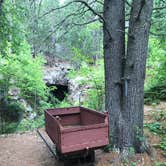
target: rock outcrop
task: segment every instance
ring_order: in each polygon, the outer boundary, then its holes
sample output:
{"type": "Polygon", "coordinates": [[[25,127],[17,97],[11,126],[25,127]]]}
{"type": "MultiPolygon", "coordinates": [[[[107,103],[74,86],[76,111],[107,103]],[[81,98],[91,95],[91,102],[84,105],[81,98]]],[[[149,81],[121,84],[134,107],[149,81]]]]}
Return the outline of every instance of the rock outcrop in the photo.
{"type": "Polygon", "coordinates": [[[72,69],[72,67],[69,63],[65,62],[57,62],[53,65],[55,66],[49,67],[51,66],[45,66],[44,69],[44,78],[43,78],[46,84],[64,85],[68,85],[68,80],[69,80],[67,76],[68,72],[72,69]]]}
{"type": "Polygon", "coordinates": [[[71,64],[67,62],[56,62],[52,67],[48,66],[45,66],[44,71],[44,80],[47,85],[63,85],[68,86],[68,91],[69,89],[68,96],[68,100],[74,104],[79,104],[79,102],[83,100],[83,97],[85,93],[85,89],[87,89],[90,87],[80,85],[80,81],[85,79],[85,78],[78,76],[74,79],[70,79],[68,76],[69,71],[73,68],[71,64]]]}

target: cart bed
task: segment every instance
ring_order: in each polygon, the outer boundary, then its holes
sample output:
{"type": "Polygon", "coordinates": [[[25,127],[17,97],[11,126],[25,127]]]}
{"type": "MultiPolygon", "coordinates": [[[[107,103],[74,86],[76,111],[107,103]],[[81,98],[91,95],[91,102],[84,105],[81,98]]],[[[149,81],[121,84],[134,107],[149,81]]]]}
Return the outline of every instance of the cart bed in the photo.
{"type": "Polygon", "coordinates": [[[45,111],[45,117],[46,131],[51,139],[56,145],[57,149],[63,154],[80,151],[87,149],[94,149],[99,148],[105,146],[110,143],[109,142],[109,134],[108,119],[108,115],[106,114],[100,113],[93,110],[82,107],[72,107],[68,108],[63,108],[49,109],[45,111]]]}

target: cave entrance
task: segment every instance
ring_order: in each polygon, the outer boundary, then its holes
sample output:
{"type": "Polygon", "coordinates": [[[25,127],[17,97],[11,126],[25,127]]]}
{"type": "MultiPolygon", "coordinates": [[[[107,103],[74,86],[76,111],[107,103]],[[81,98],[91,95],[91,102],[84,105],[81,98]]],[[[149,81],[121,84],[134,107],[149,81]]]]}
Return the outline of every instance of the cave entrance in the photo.
{"type": "Polygon", "coordinates": [[[52,84],[47,84],[47,85],[51,90],[50,91],[51,95],[58,99],[59,101],[63,101],[66,96],[66,94],[70,93],[69,92],[69,89],[67,85],[52,84]]]}

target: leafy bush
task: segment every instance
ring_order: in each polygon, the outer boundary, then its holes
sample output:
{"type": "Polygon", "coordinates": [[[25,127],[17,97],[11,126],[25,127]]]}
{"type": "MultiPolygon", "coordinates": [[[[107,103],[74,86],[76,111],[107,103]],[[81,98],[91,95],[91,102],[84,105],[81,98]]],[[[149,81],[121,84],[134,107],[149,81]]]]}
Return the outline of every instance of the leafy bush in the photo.
{"type": "Polygon", "coordinates": [[[17,122],[9,122],[5,123],[5,128],[3,129],[4,131],[3,132],[1,131],[0,133],[14,133],[16,130],[19,123],[17,122]]]}
{"type": "Polygon", "coordinates": [[[26,99],[32,106],[34,102],[38,107],[40,105],[39,100],[47,100],[47,88],[42,78],[43,78],[42,67],[44,62],[43,57],[39,56],[35,58],[32,57],[30,48],[26,41],[23,41],[20,46],[18,51],[17,54],[11,52],[11,45],[12,44],[8,43],[8,46],[5,51],[5,56],[1,55],[0,56],[0,74],[3,79],[0,80],[0,88],[4,90],[4,95],[3,97],[7,99],[10,97],[9,90],[12,89],[18,88],[20,91],[20,93],[16,95],[20,98],[26,99]]]}
{"type": "Polygon", "coordinates": [[[44,115],[42,115],[33,120],[31,120],[27,118],[22,120],[20,124],[17,126],[16,131],[20,131],[18,132],[23,131],[32,130],[38,128],[40,128],[44,126],[44,115]]]}
{"type": "Polygon", "coordinates": [[[24,107],[18,102],[13,100],[14,101],[2,102],[1,102],[0,106],[2,107],[0,108],[4,108],[0,111],[2,112],[2,116],[5,120],[6,121],[19,121],[22,117],[24,111],[24,107]]]}
{"type": "Polygon", "coordinates": [[[43,71],[42,73],[44,61],[43,57],[38,55],[34,59],[32,56],[30,45],[27,43],[26,36],[27,35],[26,26],[24,26],[26,19],[25,12],[26,14],[26,7],[22,5],[21,1],[15,2],[9,0],[5,0],[3,4],[0,14],[0,40],[1,38],[0,47],[0,90],[1,94],[0,97],[7,101],[10,97],[9,91],[16,88],[20,90],[20,93],[16,95],[18,95],[18,99],[21,98],[25,99],[35,110],[42,110],[40,107],[40,101],[47,101],[47,97],[48,91],[43,80],[43,71]]]}
{"type": "Polygon", "coordinates": [[[147,64],[147,76],[145,86],[145,102],[147,103],[151,103],[154,101],[162,100],[166,100],[166,61],[166,52],[164,48],[164,44],[162,43],[158,40],[154,38],[151,38],[150,43],[149,56],[147,64]]]}

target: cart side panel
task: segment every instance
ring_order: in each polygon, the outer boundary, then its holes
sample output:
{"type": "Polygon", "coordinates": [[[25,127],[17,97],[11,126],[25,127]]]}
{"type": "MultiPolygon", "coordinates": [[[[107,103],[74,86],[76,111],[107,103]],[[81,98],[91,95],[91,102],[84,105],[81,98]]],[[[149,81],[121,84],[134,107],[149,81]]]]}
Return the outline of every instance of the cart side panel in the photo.
{"type": "Polygon", "coordinates": [[[80,107],[70,107],[68,108],[61,108],[49,109],[47,110],[49,113],[50,114],[53,116],[59,115],[58,116],[62,115],[80,113],[80,107]]]}
{"type": "Polygon", "coordinates": [[[77,113],[73,114],[63,115],[60,115],[60,122],[62,126],[73,125],[79,125],[81,122],[80,113],[75,114],[77,113]]]}
{"type": "Polygon", "coordinates": [[[60,129],[59,125],[52,115],[48,113],[50,112],[49,111],[45,111],[45,125],[46,131],[49,136],[53,142],[58,148],[59,150],[60,148],[60,129]]]}
{"type": "Polygon", "coordinates": [[[105,121],[106,115],[99,113],[95,111],[84,108],[81,108],[81,123],[84,125],[88,125],[95,124],[104,123],[105,121]]]}
{"type": "Polygon", "coordinates": [[[70,132],[62,133],[61,138],[61,152],[63,153],[67,153],[76,151],[85,150],[85,148],[95,148],[104,146],[109,144],[108,131],[108,126],[104,126],[106,127],[95,128],[93,129],[89,129],[83,130],[70,132]]]}

